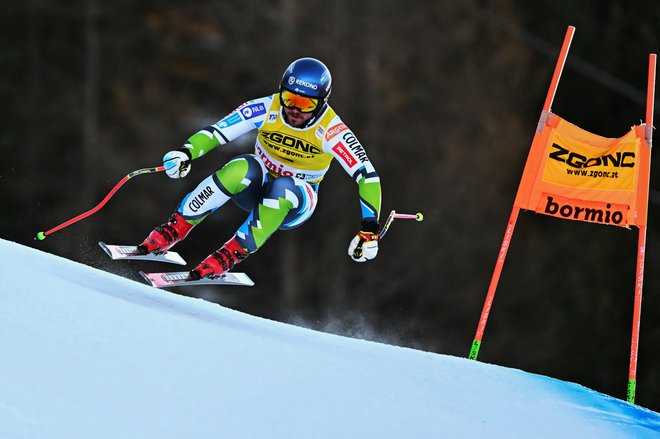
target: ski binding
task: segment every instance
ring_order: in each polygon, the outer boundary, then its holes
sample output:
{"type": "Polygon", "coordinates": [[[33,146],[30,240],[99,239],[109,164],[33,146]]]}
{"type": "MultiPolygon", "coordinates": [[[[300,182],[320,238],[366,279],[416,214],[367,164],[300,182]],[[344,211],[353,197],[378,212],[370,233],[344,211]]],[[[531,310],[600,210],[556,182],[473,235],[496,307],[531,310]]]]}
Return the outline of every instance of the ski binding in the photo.
{"type": "Polygon", "coordinates": [[[123,259],[140,260],[144,260],[162,262],[166,262],[181,265],[186,265],[185,261],[177,252],[167,251],[163,253],[157,254],[150,253],[145,255],[141,253],[137,250],[137,246],[115,245],[106,244],[103,242],[99,242],[100,247],[114,260],[123,259]]]}
{"type": "Polygon", "coordinates": [[[246,273],[230,272],[216,278],[204,278],[197,280],[192,279],[187,271],[177,272],[146,273],[141,271],[140,273],[147,282],[152,286],[158,288],[162,288],[193,285],[230,285],[253,286],[254,283],[246,273]]]}

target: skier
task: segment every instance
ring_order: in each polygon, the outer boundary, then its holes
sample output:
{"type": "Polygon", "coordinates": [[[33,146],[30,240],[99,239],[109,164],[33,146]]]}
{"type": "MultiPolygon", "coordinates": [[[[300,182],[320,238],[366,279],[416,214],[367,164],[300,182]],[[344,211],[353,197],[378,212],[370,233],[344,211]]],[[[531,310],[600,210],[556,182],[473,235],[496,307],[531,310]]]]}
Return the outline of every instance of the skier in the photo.
{"type": "Polygon", "coordinates": [[[310,218],[317,204],[319,184],[328,170],[332,159],[336,158],[344,169],[358,184],[362,221],[360,230],[349,244],[348,253],[355,261],[361,262],[375,258],[378,250],[381,195],[380,180],[363,147],[352,132],[328,104],[332,84],[330,70],[320,61],[313,58],[302,58],[292,62],[283,74],[278,93],[246,102],[213,125],[204,128],[195,134],[179,149],[165,154],[163,160],[167,175],[172,178],[183,178],[189,173],[192,161],[252,130],[257,129],[255,153],[237,156],[205,179],[183,199],[167,223],[155,228],[137,248],[144,254],[165,252],[188,235],[192,228],[230,199],[250,215],[226,244],[206,258],[189,273],[192,279],[219,277],[262,246],[275,231],[297,228],[310,218]]]}

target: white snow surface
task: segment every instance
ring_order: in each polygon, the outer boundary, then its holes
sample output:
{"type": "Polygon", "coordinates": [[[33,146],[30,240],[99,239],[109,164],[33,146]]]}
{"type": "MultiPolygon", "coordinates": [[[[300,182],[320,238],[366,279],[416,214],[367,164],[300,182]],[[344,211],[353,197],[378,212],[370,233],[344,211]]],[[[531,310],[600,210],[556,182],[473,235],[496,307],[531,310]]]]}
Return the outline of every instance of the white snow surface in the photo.
{"type": "Polygon", "coordinates": [[[199,299],[180,296],[24,246],[0,239],[0,438],[240,438],[536,438],[660,438],[660,414],[573,384],[517,370],[465,359],[328,334],[251,316],[199,299]]]}

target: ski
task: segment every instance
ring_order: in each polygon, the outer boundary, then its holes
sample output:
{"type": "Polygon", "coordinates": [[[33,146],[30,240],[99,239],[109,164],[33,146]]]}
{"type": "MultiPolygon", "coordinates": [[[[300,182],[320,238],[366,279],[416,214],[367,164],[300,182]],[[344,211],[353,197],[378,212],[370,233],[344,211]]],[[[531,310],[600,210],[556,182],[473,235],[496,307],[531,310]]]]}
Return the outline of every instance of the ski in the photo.
{"type": "Polygon", "coordinates": [[[123,259],[140,260],[144,260],[162,262],[166,262],[181,265],[186,265],[185,260],[176,252],[169,251],[159,254],[154,254],[152,253],[145,255],[137,251],[137,246],[115,245],[106,244],[103,242],[99,242],[100,247],[114,260],[123,259]]]}
{"type": "Polygon", "coordinates": [[[140,273],[147,282],[152,286],[157,288],[161,288],[181,286],[204,285],[230,285],[253,286],[254,282],[250,279],[248,275],[244,273],[232,272],[226,273],[220,277],[212,279],[210,278],[204,278],[197,280],[192,279],[187,271],[177,272],[146,273],[141,271],[140,273]]]}

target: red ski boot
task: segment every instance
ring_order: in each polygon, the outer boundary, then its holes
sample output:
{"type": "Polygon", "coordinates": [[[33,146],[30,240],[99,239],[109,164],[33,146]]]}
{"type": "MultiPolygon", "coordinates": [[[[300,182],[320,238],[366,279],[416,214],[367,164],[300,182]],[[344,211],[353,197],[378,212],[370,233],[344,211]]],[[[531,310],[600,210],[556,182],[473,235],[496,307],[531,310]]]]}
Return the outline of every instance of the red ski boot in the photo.
{"type": "Polygon", "coordinates": [[[144,241],[138,247],[138,251],[144,254],[153,253],[163,253],[180,241],[183,240],[194,226],[186,221],[177,211],[170,218],[167,223],[161,225],[155,228],[144,241]]]}
{"type": "Polygon", "coordinates": [[[238,263],[245,259],[248,255],[247,251],[240,246],[236,240],[236,237],[233,237],[228,241],[218,250],[214,252],[205,259],[195,268],[190,273],[190,277],[197,280],[203,278],[216,278],[221,276],[234,267],[238,263]]]}

